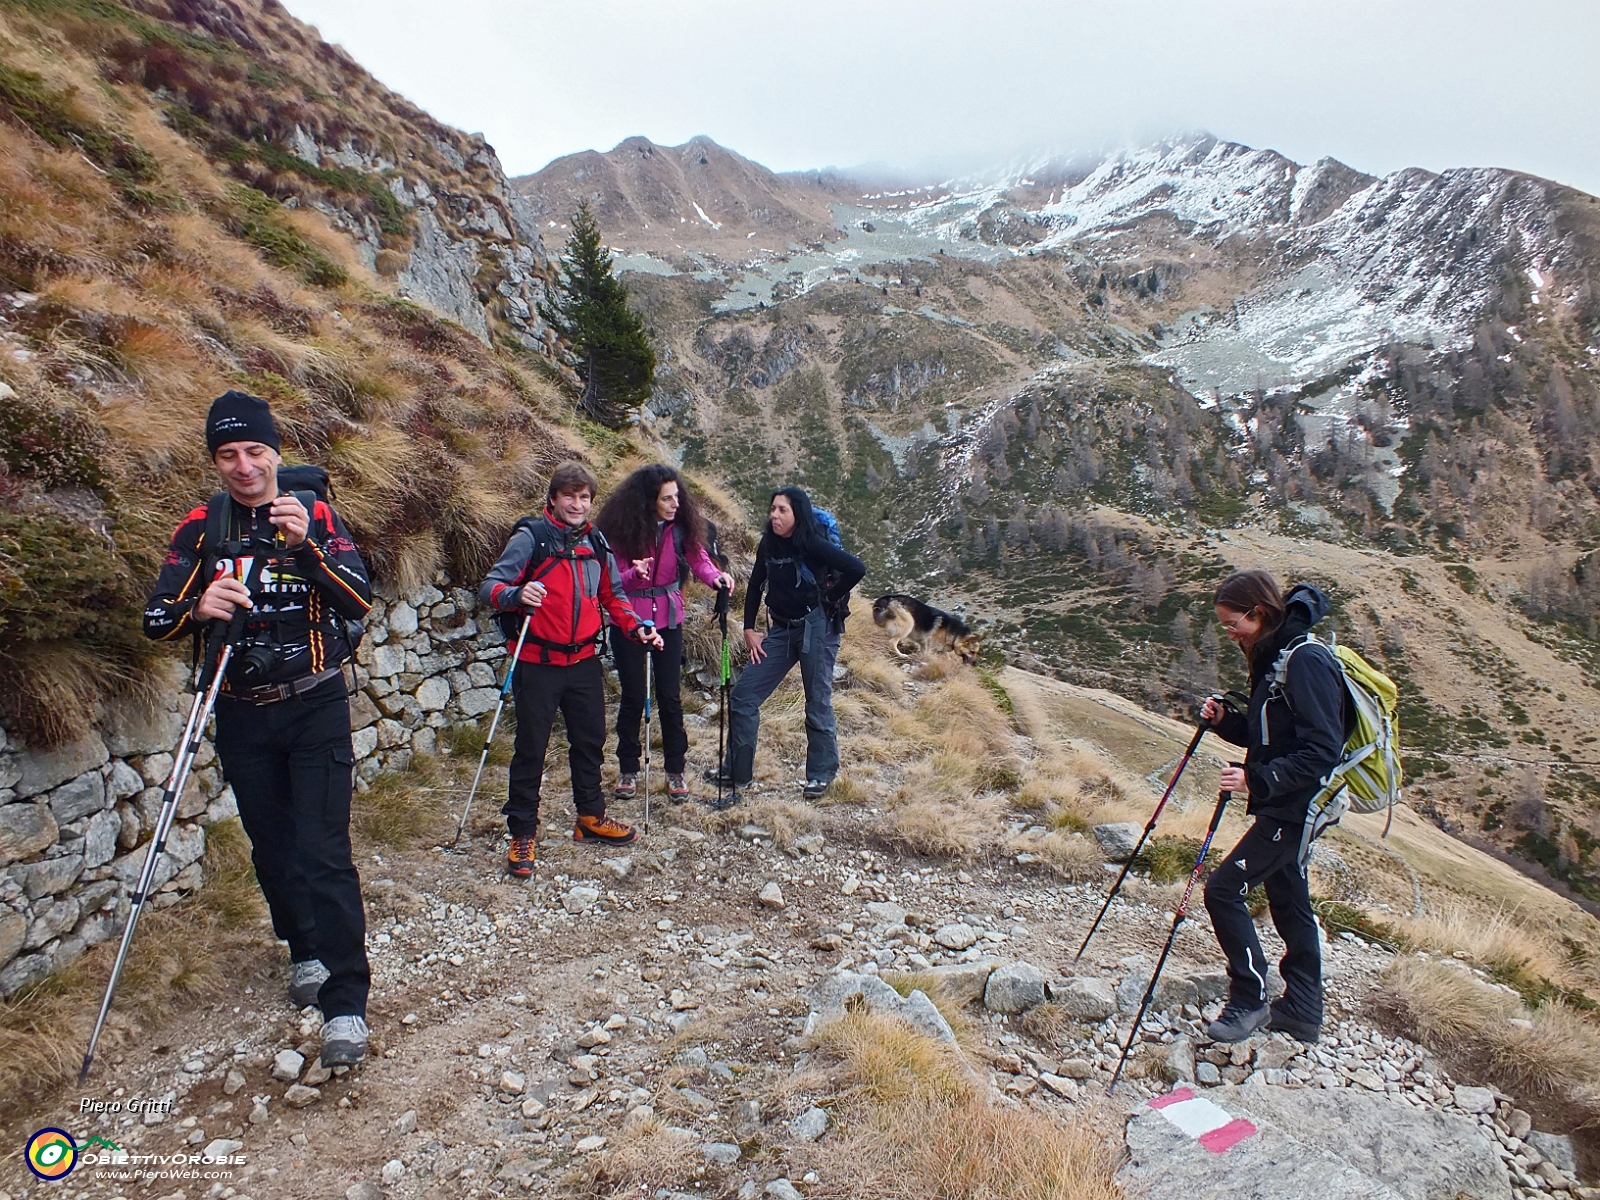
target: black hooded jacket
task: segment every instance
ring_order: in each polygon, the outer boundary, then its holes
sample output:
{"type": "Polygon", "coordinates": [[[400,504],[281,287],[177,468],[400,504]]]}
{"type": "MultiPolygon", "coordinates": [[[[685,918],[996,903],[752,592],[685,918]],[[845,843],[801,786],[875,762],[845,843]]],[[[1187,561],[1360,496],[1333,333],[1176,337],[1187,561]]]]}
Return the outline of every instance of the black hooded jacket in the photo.
{"type": "Polygon", "coordinates": [[[1301,584],[1292,588],[1286,598],[1286,617],[1280,628],[1262,639],[1252,651],[1250,700],[1246,717],[1228,711],[1215,730],[1225,740],[1247,747],[1246,766],[1249,789],[1248,813],[1290,822],[1303,821],[1324,777],[1341,758],[1352,713],[1341,671],[1330,652],[1309,647],[1292,655],[1281,694],[1274,689],[1274,673],[1280,653],[1316,625],[1328,613],[1328,599],[1314,586],[1301,584]]]}

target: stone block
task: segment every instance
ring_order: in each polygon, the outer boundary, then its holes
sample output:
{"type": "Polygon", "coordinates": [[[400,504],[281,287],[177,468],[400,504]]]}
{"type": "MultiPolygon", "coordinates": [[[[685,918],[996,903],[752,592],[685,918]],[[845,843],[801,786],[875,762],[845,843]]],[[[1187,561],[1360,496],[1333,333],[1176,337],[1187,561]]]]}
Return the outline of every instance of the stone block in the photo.
{"type": "Polygon", "coordinates": [[[1084,1022],[1099,1022],[1113,1015],[1117,1010],[1117,996],[1110,981],[1099,977],[1076,977],[1054,983],[1049,986],[1050,998],[1061,1005],[1073,1017],[1084,1022]]]}
{"type": "Polygon", "coordinates": [[[94,815],[90,820],[84,836],[83,856],[87,867],[97,867],[109,862],[114,857],[121,826],[121,818],[115,810],[107,810],[94,815]]]}
{"type": "Polygon", "coordinates": [[[106,704],[106,714],[103,726],[107,748],[110,754],[119,758],[138,755],[149,755],[172,750],[182,735],[186,714],[170,704],[152,704],[136,699],[111,699],[106,704]]]}
{"type": "Polygon", "coordinates": [[[953,1032],[932,1001],[921,990],[914,990],[904,998],[885,982],[873,975],[840,972],[823,978],[808,991],[810,1010],[804,1032],[807,1037],[858,1005],[863,1005],[870,1011],[896,1017],[934,1038],[952,1046],[956,1044],[953,1032]]]}
{"type": "Polygon", "coordinates": [[[391,644],[374,647],[370,669],[373,675],[379,677],[390,677],[400,675],[406,668],[406,653],[402,647],[391,644]]]}
{"type": "Polygon", "coordinates": [[[206,839],[204,829],[196,825],[174,824],[168,837],[166,852],[180,867],[198,861],[204,853],[206,839]]]}
{"type": "Polygon", "coordinates": [[[27,798],[49,790],[99,767],[109,760],[109,752],[98,734],[92,733],[83,738],[48,751],[40,750],[25,751],[19,757],[20,776],[14,788],[20,798],[27,798]]]}
{"type": "Polygon", "coordinates": [[[352,730],[361,730],[375,723],[381,717],[376,702],[362,690],[350,699],[351,724],[352,730]]]}
{"type": "Polygon", "coordinates": [[[82,855],[72,854],[33,863],[17,869],[24,892],[30,901],[65,892],[85,869],[85,860],[82,855]]]}
{"type": "Polygon", "coordinates": [[[45,977],[51,970],[50,957],[41,953],[18,956],[0,971],[0,997],[8,998],[23,988],[45,977]]]}
{"type": "Polygon", "coordinates": [[[58,837],[58,825],[48,806],[40,803],[18,802],[0,806],[0,866],[28,857],[54,844],[58,837]]]}
{"type": "Polygon", "coordinates": [[[41,901],[35,905],[24,943],[23,949],[36,949],[71,929],[77,922],[80,912],[79,900],[72,895],[41,901]]]}
{"type": "Polygon", "coordinates": [[[202,813],[210,802],[204,783],[204,777],[201,772],[194,772],[186,783],[183,793],[176,808],[175,815],[178,820],[188,820],[202,813]]]}
{"type": "Polygon", "coordinates": [[[137,768],[145,785],[151,787],[160,787],[164,785],[171,773],[174,763],[174,759],[172,753],[162,752],[149,755],[139,759],[137,768]]]}
{"type": "Polygon", "coordinates": [[[352,741],[355,758],[358,762],[369,758],[378,748],[378,731],[375,724],[367,727],[355,730],[352,734],[352,741]]]}
{"type": "Polygon", "coordinates": [[[379,721],[377,726],[378,744],[379,749],[391,749],[404,743],[406,739],[406,729],[400,722],[387,718],[379,721]]]}
{"type": "Polygon", "coordinates": [[[392,632],[403,637],[416,633],[418,628],[418,615],[416,609],[404,601],[400,601],[389,611],[387,623],[392,632]]]}
{"type": "Polygon", "coordinates": [[[201,824],[207,826],[237,818],[238,814],[237,799],[230,784],[211,803],[199,819],[201,824]]]}
{"type": "Polygon", "coordinates": [[[49,793],[48,799],[52,813],[60,826],[102,810],[106,807],[105,781],[97,769],[86,772],[59,786],[49,793]]]}
{"type": "Polygon", "coordinates": [[[412,747],[415,753],[430,756],[437,753],[437,733],[433,728],[423,727],[416,730],[412,736],[412,747]]]}
{"type": "Polygon", "coordinates": [[[498,702],[499,690],[491,687],[478,687],[462,693],[459,698],[460,709],[464,716],[475,717],[492,711],[498,702]]]}
{"type": "Polygon", "coordinates": [[[478,687],[494,687],[497,682],[497,675],[495,669],[485,662],[473,662],[466,667],[466,673],[474,685],[478,687]]]}
{"type": "Polygon", "coordinates": [[[984,995],[984,1004],[990,1011],[1011,1014],[1024,1012],[1045,1002],[1045,978],[1043,972],[1031,964],[1019,961],[998,968],[989,975],[984,995]]]}
{"type": "Polygon", "coordinates": [[[21,951],[28,927],[28,920],[23,914],[9,911],[0,911],[0,967],[4,967],[21,951]]]}
{"type": "Polygon", "coordinates": [[[423,681],[415,694],[416,702],[423,712],[443,711],[451,696],[448,680],[435,676],[423,681]]]}
{"type": "Polygon", "coordinates": [[[111,771],[106,780],[106,789],[108,802],[112,803],[136,794],[146,786],[139,774],[128,762],[119,759],[112,763],[111,771]]]}

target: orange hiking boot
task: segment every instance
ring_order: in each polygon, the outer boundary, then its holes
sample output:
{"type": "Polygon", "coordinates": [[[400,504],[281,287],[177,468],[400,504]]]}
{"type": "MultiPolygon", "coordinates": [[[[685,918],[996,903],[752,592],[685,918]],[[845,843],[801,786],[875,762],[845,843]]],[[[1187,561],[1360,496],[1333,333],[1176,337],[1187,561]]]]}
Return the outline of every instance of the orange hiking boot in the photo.
{"type": "Polygon", "coordinates": [[[532,876],[536,859],[536,838],[531,836],[512,837],[507,857],[507,873],[514,878],[525,879],[532,876]]]}
{"type": "Polygon", "coordinates": [[[573,840],[580,842],[594,842],[612,845],[623,845],[633,842],[637,837],[637,831],[631,826],[606,816],[587,816],[579,815],[574,827],[573,840]]]}

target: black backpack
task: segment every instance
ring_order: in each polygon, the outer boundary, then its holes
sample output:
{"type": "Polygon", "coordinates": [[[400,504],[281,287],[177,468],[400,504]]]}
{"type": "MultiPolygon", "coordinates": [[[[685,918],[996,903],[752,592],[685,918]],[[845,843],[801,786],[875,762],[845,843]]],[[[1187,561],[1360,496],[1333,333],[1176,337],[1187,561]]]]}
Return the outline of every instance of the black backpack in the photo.
{"type": "MultiPolygon", "coordinates": [[[[218,491],[208,501],[205,527],[200,545],[203,566],[201,578],[209,580],[214,574],[217,559],[239,555],[243,547],[239,540],[226,537],[232,500],[228,491],[218,491]]],[[[331,502],[333,492],[330,476],[323,467],[311,464],[278,467],[277,478],[280,489],[294,495],[306,509],[308,517],[314,516],[316,501],[331,502]]],[[[364,622],[330,611],[330,616],[322,625],[323,632],[345,637],[352,656],[365,635],[364,622]]]]}

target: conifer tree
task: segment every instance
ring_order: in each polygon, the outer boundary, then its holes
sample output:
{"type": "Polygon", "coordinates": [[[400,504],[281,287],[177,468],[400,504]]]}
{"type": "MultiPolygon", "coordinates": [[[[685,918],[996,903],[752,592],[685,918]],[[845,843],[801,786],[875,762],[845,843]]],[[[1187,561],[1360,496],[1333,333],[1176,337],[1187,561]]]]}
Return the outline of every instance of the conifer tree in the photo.
{"type": "Polygon", "coordinates": [[[559,277],[548,304],[540,303],[539,313],[571,347],[585,389],[579,403],[585,414],[613,429],[621,426],[653,390],[656,357],[640,317],[629,306],[626,286],[612,274],[611,252],[602,244],[599,226],[584,200],[572,219],[570,236],[559,262],[559,277]]]}

